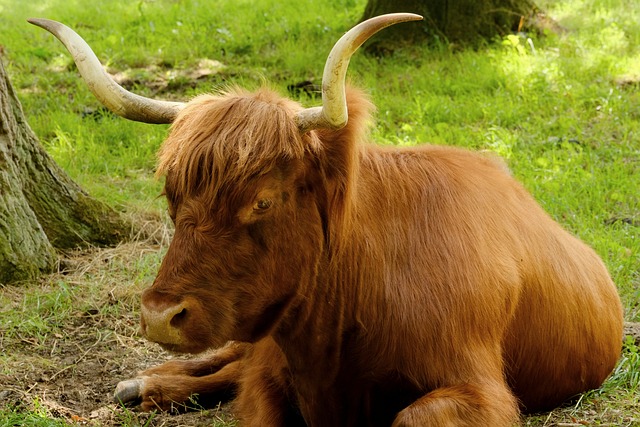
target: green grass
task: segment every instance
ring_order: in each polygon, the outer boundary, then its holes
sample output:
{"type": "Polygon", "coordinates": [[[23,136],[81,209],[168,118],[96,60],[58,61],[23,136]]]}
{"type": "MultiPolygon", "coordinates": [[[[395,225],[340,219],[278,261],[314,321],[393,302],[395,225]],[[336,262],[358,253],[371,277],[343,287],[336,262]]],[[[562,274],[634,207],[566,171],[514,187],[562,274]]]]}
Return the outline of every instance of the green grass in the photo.
{"type": "Polygon", "coordinates": [[[67,427],[69,424],[61,420],[51,419],[46,412],[36,409],[29,413],[24,414],[24,411],[19,408],[16,408],[0,413],[0,421],[2,421],[2,425],[6,427],[67,427]]]}
{"type": "MultiPolygon", "coordinates": [[[[370,92],[378,109],[372,136],[379,143],[405,145],[427,142],[494,151],[505,158],[516,176],[553,217],[601,254],[621,292],[627,320],[640,321],[640,9],[623,0],[565,0],[538,4],[568,30],[564,35],[512,35],[478,50],[463,50],[442,44],[434,46],[409,46],[381,59],[359,53],[351,60],[350,79],[370,92]]],[[[26,23],[27,17],[46,17],[62,21],[80,32],[112,72],[125,72],[138,78],[133,90],[145,95],[180,100],[233,83],[252,89],[267,81],[287,96],[287,85],[309,79],[319,84],[326,56],[335,40],[361,16],[366,0],[299,0],[275,1],[221,0],[216,2],[159,0],[82,2],[75,0],[50,0],[35,2],[0,0],[0,40],[6,65],[32,128],[57,162],[88,192],[122,210],[158,215],[164,210],[164,200],[157,198],[162,185],[153,178],[155,155],[168,127],[132,123],[108,114],[84,114],[101,108],[79,78],[68,54],[53,36],[26,23]],[[186,76],[205,58],[222,62],[222,70],[194,82],[186,76]]],[[[23,314],[37,307],[38,316],[27,316],[11,326],[10,333],[45,340],[76,300],[73,288],[61,284],[45,296],[25,296],[23,314]]],[[[574,412],[579,419],[583,407],[619,406],[619,398],[637,401],[639,367],[637,347],[627,344],[621,365],[602,390],[586,395],[574,412]]],[[[148,281],[157,265],[157,257],[137,273],[136,283],[148,281]]],[[[527,420],[528,425],[546,425],[549,415],[527,420]]],[[[299,100],[308,106],[318,101],[304,96],[299,100]]],[[[0,425],[12,415],[0,413],[0,425]]]]}

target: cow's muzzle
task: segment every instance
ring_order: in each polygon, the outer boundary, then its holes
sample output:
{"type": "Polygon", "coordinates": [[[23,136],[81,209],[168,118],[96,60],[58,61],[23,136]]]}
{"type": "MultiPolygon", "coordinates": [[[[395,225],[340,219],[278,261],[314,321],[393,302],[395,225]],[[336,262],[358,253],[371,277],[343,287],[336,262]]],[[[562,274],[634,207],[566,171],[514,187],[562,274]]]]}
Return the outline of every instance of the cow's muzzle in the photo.
{"type": "Polygon", "coordinates": [[[149,340],[156,342],[169,349],[178,349],[186,344],[186,338],[183,331],[183,327],[190,316],[191,312],[190,305],[188,300],[182,300],[177,302],[163,294],[148,288],[142,295],[141,314],[141,332],[149,340]]]}

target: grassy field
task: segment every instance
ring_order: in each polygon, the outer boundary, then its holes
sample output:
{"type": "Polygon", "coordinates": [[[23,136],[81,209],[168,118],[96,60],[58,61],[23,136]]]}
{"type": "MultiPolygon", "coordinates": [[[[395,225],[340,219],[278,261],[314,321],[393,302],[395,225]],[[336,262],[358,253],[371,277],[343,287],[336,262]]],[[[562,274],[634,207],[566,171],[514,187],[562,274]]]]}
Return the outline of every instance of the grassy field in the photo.
{"type": "MultiPolygon", "coordinates": [[[[27,17],[45,17],[65,22],[82,35],[113,74],[133,90],[144,95],[178,100],[233,84],[252,89],[266,83],[306,105],[318,104],[312,95],[288,92],[288,87],[307,80],[319,84],[326,55],[339,36],[361,17],[366,0],[263,0],[220,0],[215,2],[158,0],[89,2],[53,0],[35,2],[0,0],[0,51],[31,126],[54,159],[89,193],[111,204],[147,229],[148,238],[135,240],[116,248],[63,254],[71,274],[55,274],[40,281],[0,287],[0,425],[60,426],[75,423],[110,425],[231,425],[225,410],[210,410],[178,416],[140,414],[108,403],[114,383],[170,356],[137,336],[138,294],[151,282],[171,235],[160,194],[161,184],[153,178],[156,151],[168,128],[129,122],[105,112],[83,84],[64,48],[49,34],[26,23],[27,17]]],[[[640,322],[640,9],[623,0],[565,0],[539,3],[566,31],[561,34],[510,36],[475,51],[447,45],[406,47],[382,58],[359,53],[353,58],[348,76],[370,92],[378,109],[372,137],[380,144],[410,145],[426,142],[493,151],[505,158],[516,176],[556,220],[593,247],[601,255],[618,285],[628,321],[640,322]]],[[[640,349],[629,340],[619,366],[607,383],[566,408],[523,419],[524,426],[579,425],[640,426],[640,349]]]]}

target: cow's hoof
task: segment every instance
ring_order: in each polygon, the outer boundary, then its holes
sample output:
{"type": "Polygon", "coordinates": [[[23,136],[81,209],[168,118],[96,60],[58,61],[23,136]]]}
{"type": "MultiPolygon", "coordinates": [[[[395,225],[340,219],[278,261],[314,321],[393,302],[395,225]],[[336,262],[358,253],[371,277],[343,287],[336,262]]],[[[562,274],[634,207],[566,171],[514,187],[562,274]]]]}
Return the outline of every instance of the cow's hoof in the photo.
{"type": "Polygon", "coordinates": [[[141,395],[145,382],[146,378],[140,377],[119,382],[116,387],[114,394],[114,401],[117,403],[128,403],[136,401],[141,399],[141,395]]]}

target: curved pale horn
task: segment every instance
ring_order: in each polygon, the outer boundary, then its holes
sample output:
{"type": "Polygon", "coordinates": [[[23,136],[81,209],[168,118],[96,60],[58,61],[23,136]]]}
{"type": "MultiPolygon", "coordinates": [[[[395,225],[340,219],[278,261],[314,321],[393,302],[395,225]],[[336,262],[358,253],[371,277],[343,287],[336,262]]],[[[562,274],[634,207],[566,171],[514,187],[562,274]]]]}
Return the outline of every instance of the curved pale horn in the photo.
{"type": "Polygon", "coordinates": [[[94,95],[112,112],[127,119],[148,123],[160,124],[173,122],[180,110],[184,107],[184,103],[155,100],[137,95],[128,91],[115,82],[104,69],[89,45],[76,33],[68,27],[56,21],[45,19],[32,18],[27,21],[48,31],[61,41],[71,54],[81,75],[94,95]]]}
{"type": "Polygon", "coordinates": [[[345,91],[345,78],[350,59],[353,54],[363,43],[380,30],[397,23],[422,20],[422,16],[409,13],[395,13],[378,16],[367,20],[354,27],[340,38],[331,51],[325,64],[322,83],[322,97],[323,103],[322,107],[314,107],[300,111],[295,117],[299,130],[303,133],[316,128],[322,128],[339,129],[345,126],[348,120],[348,115],[345,91]]]}

